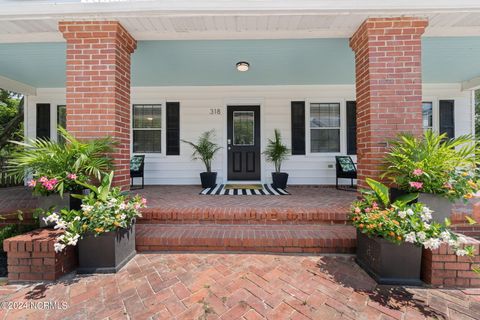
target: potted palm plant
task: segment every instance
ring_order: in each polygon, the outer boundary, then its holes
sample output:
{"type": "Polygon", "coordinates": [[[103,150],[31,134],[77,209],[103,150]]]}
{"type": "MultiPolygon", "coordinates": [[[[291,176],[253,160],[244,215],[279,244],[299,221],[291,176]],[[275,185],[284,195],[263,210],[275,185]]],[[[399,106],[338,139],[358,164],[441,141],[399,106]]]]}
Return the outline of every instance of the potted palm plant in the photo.
{"type": "Polygon", "coordinates": [[[442,224],[432,221],[432,210],[420,203],[411,203],[419,194],[406,194],[398,198],[394,203],[390,203],[389,188],[381,183],[367,178],[366,182],[372,190],[362,191],[362,199],[353,203],[351,216],[352,224],[357,228],[357,246],[356,259],[358,264],[380,284],[397,285],[418,285],[422,283],[420,279],[422,247],[433,250],[439,248],[443,243],[447,244],[459,255],[467,255],[472,256],[474,252],[474,247],[463,247],[464,238],[449,231],[448,224],[442,224]]]}
{"type": "Polygon", "coordinates": [[[54,246],[56,252],[61,252],[66,246],[78,244],[78,273],[115,273],[135,255],[135,231],[134,227],[135,219],[141,216],[139,210],[146,206],[146,200],[140,196],[130,197],[117,187],[112,187],[113,172],[103,177],[99,187],[78,181],[76,182],[91,191],[86,195],[74,195],[77,198],[82,200],[81,210],[72,210],[64,209],[58,212],[52,212],[44,219],[48,222],[55,222],[55,229],[64,229],[64,234],[58,237],[54,246]]]}
{"type": "Polygon", "coordinates": [[[424,203],[434,211],[434,221],[441,222],[450,216],[453,203],[461,199],[467,201],[478,191],[479,173],[477,166],[478,158],[475,157],[475,151],[478,147],[478,143],[469,136],[460,136],[454,139],[448,139],[445,134],[438,134],[430,130],[425,132],[424,136],[419,138],[409,134],[401,134],[391,145],[385,158],[385,170],[382,177],[390,180],[397,189],[392,190],[393,198],[398,194],[412,192],[419,193],[418,201],[424,203]]]}
{"type": "Polygon", "coordinates": [[[263,153],[265,156],[267,161],[274,163],[275,170],[272,174],[273,187],[283,189],[287,187],[288,178],[289,174],[285,172],[281,172],[281,168],[282,162],[288,158],[290,151],[285,144],[283,144],[280,132],[278,129],[274,129],[274,139],[269,139],[266,147],[263,153]]]}
{"type": "Polygon", "coordinates": [[[10,141],[20,147],[13,152],[8,168],[9,175],[13,176],[15,180],[20,181],[28,180],[27,185],[32,188],[34,194],[43,196],[42,207],[46,209],[52,206],[60,208],[68,206],[72,209],[80,209],[81,201],[74,197],[63,197],[64,193],[73,194],[80,194],[85,188],[76,182],[82,182],[86,183],[92,180],[100,180],[102,174],[109,172],[112,168],[112,159],[106,155],[114,150],[115,142],[110,138],[95,139],[88,141],[79,141],[61,127],[58,128],[64,142],[58,142],[47,139],[35,139],[24,142],[10,141]]]}
{"type": "Polygon", "coordinates": [[[212,162],[215,155],[221,148],[218,144],[212,141],[215,135],[214,130],[203,132],[196,143],[191,142],[186,140],[181,140],[181,141],[190,145],[193,149],[192,158],[195,160],[200,160],[204,163],[206,171],[201,173],[200,174],[201,183],[203,188],[210,188],[216,185],[217,172],[212,172],[211,169],[212,162]]]}

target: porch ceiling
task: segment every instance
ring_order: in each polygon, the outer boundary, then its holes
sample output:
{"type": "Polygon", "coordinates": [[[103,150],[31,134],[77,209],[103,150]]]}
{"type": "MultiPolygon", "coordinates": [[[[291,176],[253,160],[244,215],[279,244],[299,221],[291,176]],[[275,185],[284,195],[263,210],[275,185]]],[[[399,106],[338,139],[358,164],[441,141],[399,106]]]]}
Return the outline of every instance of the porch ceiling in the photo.
{"type": "MultiPolygon", "coordinates": [[[[346,38],[329,39],[261,40],[140,41],[133,56],[132,73],[132,86],[226,85],[287,85],[328,84],[354,84],[354,57],[346,38]],[[235,63],[244,59],[252,64],[250,71],[243,73],[235,71],[235,63]]],[[[0,75],[36,87],[63,87],[65,82],[65,43],[17,43],[15,44],[0,44],[0,75]]],[[[423,41],[423,81],[427,83],[452,83],[471,79],[480,75],[480,37],[425,37],[423,41]]]]}

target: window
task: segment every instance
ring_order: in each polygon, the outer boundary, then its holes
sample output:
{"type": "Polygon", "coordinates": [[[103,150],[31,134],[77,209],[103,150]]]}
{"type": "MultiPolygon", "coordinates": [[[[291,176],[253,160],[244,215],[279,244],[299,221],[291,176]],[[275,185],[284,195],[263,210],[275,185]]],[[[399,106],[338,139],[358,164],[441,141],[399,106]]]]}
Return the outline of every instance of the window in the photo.
{"type": "Polygon", "coordinates": [[[233,144],[239,146],[237,145],[244,146],[250,146],[254,145],[254,111],[233,111],[233,144]]]}
{"type": "MultiPolygon", "coordinates": [[[[66,127],[66,106],[64,105],[57,105],[57,127],[67,128],[66,127]]],[[[65,142],[63,137],[62,137],[58,131],[57,132],[57,141],[61,143],[63,143],[65,142]]]]}
{"type": "Polygon", "coordinates": [[[161,105],[137,105],[133,105],[133,153],[161,153],[162,122],[162,110],[161,105]]]}
{"type": "Polygon", "coordinates": [[[310,103],[310,132],[311,152],[313,153],[328,152],[340,152],[340,103],[310,103]]]}
{"type": "Polygon", "coordinates": [[[422,105],[422,122],[423,130],[425,131],[434,129],[433,128],[433,111],[432,102],[423,102],[422,105]]]}

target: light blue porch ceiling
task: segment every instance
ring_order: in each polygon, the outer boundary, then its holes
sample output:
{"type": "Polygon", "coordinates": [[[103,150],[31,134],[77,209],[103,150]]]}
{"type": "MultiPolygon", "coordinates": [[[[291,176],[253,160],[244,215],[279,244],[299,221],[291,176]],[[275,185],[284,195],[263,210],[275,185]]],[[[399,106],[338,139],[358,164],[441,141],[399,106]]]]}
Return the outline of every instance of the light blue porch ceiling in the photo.
{"type": "MultiPolygon", "coordinates": [[[[348,45],[348,39],[332,39],[278,40],[184,41],[140,41],[133,56],[132,67],[132,86],[201,85],[266,85],[343,84],[354,84],[354,56],[348,45]],[[237,61],[248,61],[251,65],[250,71],[241,74],[234,69],[237,61]]],[[[36,87],[63,87],[65,80],[65,43],[21,43],[19,44],[0,44],[0,75],[36,87]]],[[[459,37],[455,38],[423,38],[423,81],[429,83],[459,82],[480,76],[480,37],[459,37]]]]}

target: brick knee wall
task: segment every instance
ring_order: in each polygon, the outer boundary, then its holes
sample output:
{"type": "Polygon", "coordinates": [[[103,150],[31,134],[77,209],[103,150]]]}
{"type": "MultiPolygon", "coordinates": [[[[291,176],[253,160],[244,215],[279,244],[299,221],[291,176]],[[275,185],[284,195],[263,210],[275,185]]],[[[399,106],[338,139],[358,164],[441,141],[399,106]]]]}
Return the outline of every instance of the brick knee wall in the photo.
{"type": "Polygon", "coordinates": [[[49,229],[38,229],[27,233],[4,240],[3,246],[4,251],[7,252],[8,262],[8,281],[56,280],[62,276],[74,270],[77,265],[77,257],[75,247],[68,246],[63,252],[57,254],[54,250],[54,245],[56,237],[63,233],[62,231],[49,229]]]}
{"type": "Polygon", "coordinates": [[[480,241],[473,238],[467,237],[467,246],[472,245],[475,247],[475,257],[462,257],[455,255],[454,251],[443,244],[439,249],[435,250],[424,249],[422,257],[422,280],[426,283],[436,286],[451,287],[480,287],[480,275],[476,274],[472,271],[472,266],[480,267],[480,260],[479,249],[480,241]]]}

